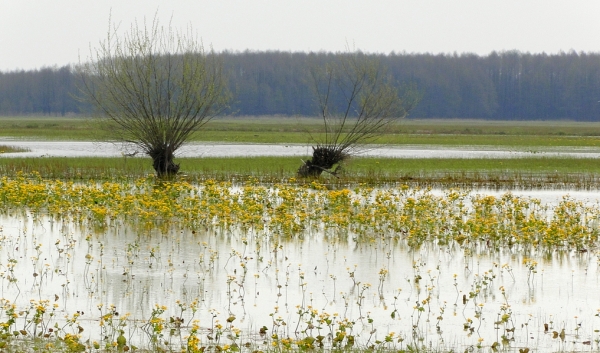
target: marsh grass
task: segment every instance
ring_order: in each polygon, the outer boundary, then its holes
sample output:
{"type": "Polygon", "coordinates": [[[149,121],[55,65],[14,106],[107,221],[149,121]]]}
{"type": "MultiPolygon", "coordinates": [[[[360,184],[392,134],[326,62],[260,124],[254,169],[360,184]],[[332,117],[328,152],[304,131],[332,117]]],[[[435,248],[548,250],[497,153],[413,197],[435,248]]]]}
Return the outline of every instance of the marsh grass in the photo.
{"type": "MultiPolygon", "coordinates": [[[[394,184],[400,183],[423,186],[442,186],[522,188],[544,187],[565,188],[594,188],[598,185],[600,173],[600,163],[594,158],[571,159],[567,158],[464,159],[405,159],[383,158],[354,158],[343,166],[343,171],[337,178],[326,174],[320,180],[325,184],[342,186],[363,183],[371,185],[394,184]]],[[[0,158],[0,174],[8,176],[36,172],[45,178],[68,180],[94,179],[99,180],[134,179],[154,174],[149,158],[105,158],[89,157],[83,158],[45,157],[43,158],[0,158]]],[[[237,157],[225,158],[210,157],[206,158],[179,158],[175,160],[182,165],[182,171],[178,177],[191,180],[214,180],[241,182],[251,179],[256,179],[262,182],[279,182],[293,179],[300,183],[310,183],[312,180],[296,180],[297,167],[302,157],[237,157]]]]}
{"type": "Polygon", "coordinates": [[[20,173],[31,173],[36,172],[46,178],[65,180],[92,179],[102,180],[124,178],[124,177],[133,178],[139,177],[153,173],[150,159],[132,158],[98,158],[92,157],[88,158],[46,157],[38,158],[0,158],[0,174],[8,176],[14,176],[20,173]]]}
{"type": "Polygon", "coordinates": [[[28,152],[29,150],[30,149],[23,148],[7,145],[2,144],[1,146],[0,144],[0,154],[5,153],[9,153],[28,152]]]}

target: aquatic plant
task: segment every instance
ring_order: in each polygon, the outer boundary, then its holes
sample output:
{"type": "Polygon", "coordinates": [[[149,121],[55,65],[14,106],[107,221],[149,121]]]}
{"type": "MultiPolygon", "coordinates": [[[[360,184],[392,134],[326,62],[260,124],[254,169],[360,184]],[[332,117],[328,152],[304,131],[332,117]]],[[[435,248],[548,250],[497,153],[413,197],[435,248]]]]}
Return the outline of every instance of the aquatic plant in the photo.
{"type": "MultiPolygon", "coordinates": [[[[122,351],[138,349],[208,351],[351,349],[444,351],[474,349],[518,351],[534,332],[544,347],[559,347],[564,341],[593,342],[600,337],[593,329],[596,311],[571,313],[553,312],[540,314],[514,309],[525,302],[535,308],[539,287],[554,280],[551,273],[543,270],[553,262],[570,261],[590,274],[596,271],[598,205],[565,197],[553,205],[507,193],[500,196],[483,195],[455,189],[442,191],[406,187],[382,189],[366,187],[332,190],[319,183],[263,185],[254,180],[240,185],[213,181],[194,183],[184,181],[156,182],[154,178],[115,182],[71,183],[22,174],[17,178],[0,178],[0,201],[4,226],[0,230],[0,292],[3,298],[0,302],[0,344],[13,350],[51,345],[57,350],[74,351],[91,350],[122,351]],[[353,260],[366,256],[368,265],[353,260]],[[298,253],[306,257],[298,263],[298,253]]],[[[577,287],[575,275],[569,285],[577,287]]]]}
{"type": "Polygon", "coordinates": [[[337,240],[372,241],[380,239],[394,239],[416,249],[427,241],[451,248],[481,246],[496,249],[506,247],[532,251],[536,249],[581,251],[598,247],[600,207],[565,197],[553,209],[537,200],[507,193],[499,197],[475,194],[451,189],[439,195],[430,191],[404,187],[380,189],[369,188],[330,190],[315,182],[308,185],[278,184],[268,187],[252,181],[239,187],[226,182],[208,181],[194,185],[184,181],[163,183],[148,178],[127,182],[81,183],[45,180],[37,174],[0,179],[0,203],[3,214],[29,214],[34,217],[49,216],[57,220],[102,228],[121,223],[140,229],[160,229],[164,231],[173,227],[183,227],[193,229],[213,229],[220,232],[245,231],[272,237],[300,238],[321,230],[328,239],[337,240]]]}

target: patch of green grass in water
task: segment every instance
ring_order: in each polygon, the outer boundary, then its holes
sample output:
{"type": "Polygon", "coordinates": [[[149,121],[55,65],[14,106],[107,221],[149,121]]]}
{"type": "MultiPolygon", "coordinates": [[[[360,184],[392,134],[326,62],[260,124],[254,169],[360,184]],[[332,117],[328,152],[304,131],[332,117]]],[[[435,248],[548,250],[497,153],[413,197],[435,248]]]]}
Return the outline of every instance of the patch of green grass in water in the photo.
{"type": "Polygon", "coordinates": [[[6,145],[2,144],[4,145],[0,145],[0,154],[3,153],[11,153],[28,152],[29,150],[30,149],[17,147],[6,145]]]}
{"type": "MultiPolygon", "coordinates": [[[[577,159],[563,158],[468,159],[405,159],[383,158],[353,158],[344,163],[342,172],[337,177],[326,173],[318,180],[329,185],[345,186],[363,183],[373,185],[396,183],[446,187],[458,186],[465,187],[487,186],[508,188],[515,187],[550,187],[554,186],[589,189],[598,187],[600,172],[600,163],[594,158],[577,159]]],[[[150,158],[100,158],[96,157],[82,158],[46,157],[42,158],[0,158],[0,173],[9,177],[22,173],[38,172],[44,178],[72,180],[98,180],[133,179],[154,174],[150,158]]],[[[181,163],[181,174],[177,177],[198,180],[212,179],[225,181],[242,182],[250,179],[269,183],[296,180],[300,183],[309,183],[311,179],[305,180],[295,178],[304,157],[239,157],[223,158],[211,157],[209,158],[177,158],[176,163],[181,163]]]]}

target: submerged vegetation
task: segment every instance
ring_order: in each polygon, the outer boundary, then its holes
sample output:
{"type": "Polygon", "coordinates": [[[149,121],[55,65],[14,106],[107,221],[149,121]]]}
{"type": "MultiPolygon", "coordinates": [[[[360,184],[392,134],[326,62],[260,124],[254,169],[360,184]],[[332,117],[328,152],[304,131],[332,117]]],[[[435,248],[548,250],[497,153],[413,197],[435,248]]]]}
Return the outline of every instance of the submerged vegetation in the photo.
{"type": "Polygon", "coordinates": [[[458,189],[439,191],[405,186],[374,188],[363,185],[333,189],[315,181],[299,185],[294,179],[266,185],[254,180],[236,183],[209,180],[164,182],[152,177],[95,182],[48,179],[34,173],[0,178],[0,203],[4,226],[0,230],[0,348],[4,351],[125,351],[134,350],[205,352],[335,350],[416,352],[485,351],[523,352],[540,345],[564,350],[579,347],[599,348],[598,312],[591,308],[566,322],[571,313],[546,313],[538,318],[517,310],[520,284],[527,285],[531,297],[551,274],[542,271],[552,259],[576,258],[592,277],[599,258],[600,205],[565,197],[553,206],[537,199],[506,193],[495,196],[458,189]],[[373,257],[368,263],[352,263],[360,256],[373,257]],[[533,334],[540,338],[534,346],[528,341],[533,334]],[[458,264],[464,272],[449,272],[458,264]]]}
{"type": "Polygon", "coordinates": [[[186,182],[162,183],[150,178],[131,181],[95,183],[77,183],[43,179],[36,175],[0,179],[0,201],[4,213],[27,211],[34,216],[46,215],[59,220],[102,228],[117,223],[124,223],[131,227],[168,229],[174,226],[186,229],[215,228],[222,232],[247,231],[270,236],[274,233],[284,238],[302,238],[320,230],[326,238],[340,240],[374,240],[382,237],[404,242],[409,246],[417,248],[425,242],[452,247],[483,243],[492,248],[517,247],[522,251],[543,250],[579,250],[596,248],[600,231],[600,209],[565,197],[553,211],[537,200],[519,197],[508,193],[500,197],[481,195],[471,195],[467,192],[451,189],[438,196],[426,189],[410,188],[406,185],[382,189],[366,187],[332,190],[317,182],[298,186],[290,183],[262,186],[256,180],[235,186],[228,182],[208,181],[196,184],[186,182]]]}

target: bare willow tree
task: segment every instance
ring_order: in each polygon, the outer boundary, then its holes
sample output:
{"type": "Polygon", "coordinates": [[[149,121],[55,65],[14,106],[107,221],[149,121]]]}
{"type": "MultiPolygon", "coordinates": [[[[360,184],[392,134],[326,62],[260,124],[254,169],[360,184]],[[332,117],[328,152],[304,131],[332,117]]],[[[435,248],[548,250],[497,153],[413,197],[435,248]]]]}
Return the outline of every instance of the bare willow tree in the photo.
{"type": "Polygon", "coordinates": [[[418,101],[418,92],[409,88],[400,89],[393,81],[377,58],[357,51],[337,55],[331,63],[322,65],[312,65],[311,78],[319,110],[319,115],[323,123],[323,131],[319,134],[311,134],[311,138],[314,143],[312,158],[304,162],[297,172],[300,177],[317,177],[326,172],[336,175],[342,162],[354,154],[361,152],[365,147],[365,143],[371,142],[377,137],[385,133],[387,128],[399,119],[404,118],[418,101]]]}
{"type": "Polygon", "coordinates": [[[111,26],[107,38],[95,49],[91,50],[91,60],[79,64],[83,97],[97,108],[97,117],[110,135],[118,141],[134,145],[136,149],[152,158],[154,169],[159,177],[171,177],[179,171],[180,165],[174,163],[175,153],[194,133],[212,118],[221,113],[226,106],[229,97],[226,87],[221,63],[213,51],[205,52],[202,44],[191,31],[181,32],[173,30],[171,26],[162,27],[156,17],[150,26],[134,24],[123,36],[117,36],[117,27],[111,26]]]}

